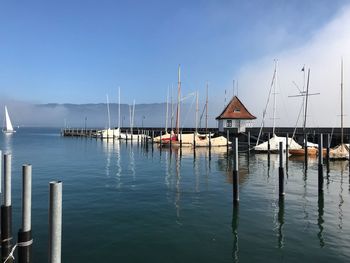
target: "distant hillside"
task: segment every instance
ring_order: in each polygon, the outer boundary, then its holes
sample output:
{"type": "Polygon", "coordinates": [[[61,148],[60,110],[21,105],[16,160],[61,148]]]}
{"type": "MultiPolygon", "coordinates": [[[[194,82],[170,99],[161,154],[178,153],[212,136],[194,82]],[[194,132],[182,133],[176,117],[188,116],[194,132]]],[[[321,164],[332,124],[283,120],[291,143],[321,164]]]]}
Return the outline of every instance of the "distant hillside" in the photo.
{"type": "MultiPolygon", "coordinates": [[[[51,103],[47,104],[25,105],[12,107],[11,112],[11,117],[15,125],[28,126],[41,126],[64,127],[84,127],[86,118],[87,127],[108,127],[108,121],[107,107],[105,103],[91,104],[62,104],[51,103]]],[[[160,127],[165,126],[166,103],[155,103],[151,104],[136,104],[135,109],[134,126],[155,127],[160,127]]],[[[181,104],[181,125],[184,127],[195,127],[195,105],[191,104],[181,104]]],[[[131,105],[121,104],[121,126],[128,127],[130,123],[130,113],[131,105]]],[[[118,105],[115,103],[110,103],[110,111],[111,127],[118,126],[118,105]]],[[[209,116],[209,126],[216,127],[215,115],[209,116]]],[[[174,117],[173,122],[175,126],[176,109],[176,105],[174,105],[174,117]]],[[[169,122],[168,126],[170,126],[171,105],[169,105],[169,122]]],[[[204,125],[206,116],[202,116],[202,128],[204,125]]],[[[204,106],[200,106],[199,114],[200,116],[204,106]]]]}

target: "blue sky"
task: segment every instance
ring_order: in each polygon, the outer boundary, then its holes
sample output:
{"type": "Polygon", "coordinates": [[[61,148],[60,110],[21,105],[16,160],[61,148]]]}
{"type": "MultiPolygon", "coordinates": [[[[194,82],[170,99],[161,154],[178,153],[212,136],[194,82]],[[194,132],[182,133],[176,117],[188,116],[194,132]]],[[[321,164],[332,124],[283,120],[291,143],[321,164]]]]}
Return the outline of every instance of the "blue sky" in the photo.
{"type": "Polygon", "coordinates": [[[243,67],[269,56],[286,50],[295,49],[307,42],[323,27],[336,16],[348,2],[339,0],[269,1],[256,0],[252,1],[205,0],[201,1],[107,1],[103,0],[95,1],[82,0],[68,1],[29,1],[1,0],[0,5],[0,95],[8,99],[45,103],[51,102],[64,103],[88,103],[105,102],[107,92],[111,100],[117,100],[117,87],[121,86],[122,102],[131,103],[135,99],[137,103],[165,102],[168,85],[176,84],[178,63],[182,68],[183,93],[200,90],[204,97],[205,83],[209,80],[211,97],[223,98],[225,89],[232,90],[232,80],[240,78],[239,73],[243,67]]]}

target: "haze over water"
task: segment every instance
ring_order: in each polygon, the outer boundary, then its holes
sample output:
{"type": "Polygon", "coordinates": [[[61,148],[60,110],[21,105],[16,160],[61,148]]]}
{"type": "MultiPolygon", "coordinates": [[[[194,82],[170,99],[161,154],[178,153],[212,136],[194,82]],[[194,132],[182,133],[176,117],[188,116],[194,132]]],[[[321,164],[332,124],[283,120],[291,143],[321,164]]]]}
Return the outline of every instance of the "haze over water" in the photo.
{"type": "Polygon", "coordinates": [[[267,166],[266,155],[250,155],[249,162],[246,152],[240,153],[240,203],[238,211],[232,207],[232,155],[227,155],[225,146],[219,150],[212,150],[211,154],[205,149],[197,149],[195,156],[192,149],[183,149],[181,153],[175,150],[141,147],[135,143],[116,142],[82,138],[66,138],[59,136],[59,129],[22,128],[11,136],[0,135],[0,149],[13,155],[13,232],[15,237],[20,224],[21,164],[28,163],[33,164],[33,192],[32,227],[34,240],[33,249],[33,262],[47,262],[48,220],[48,182],[54,180],[63,180],[63,229],[62,262],[252,262],[346,262],[350,255],[350,244],[349,171],[348,162],[331,162],[329,176],[325,173],[324,195],[319,197],[317,186],[317,161],[310,159],[308,173],[304,173],[302,160],[290,159],[285,188],[286,195],[284,204],[278,202],[278,156],[271,156],[271,167],[267,166]]]}

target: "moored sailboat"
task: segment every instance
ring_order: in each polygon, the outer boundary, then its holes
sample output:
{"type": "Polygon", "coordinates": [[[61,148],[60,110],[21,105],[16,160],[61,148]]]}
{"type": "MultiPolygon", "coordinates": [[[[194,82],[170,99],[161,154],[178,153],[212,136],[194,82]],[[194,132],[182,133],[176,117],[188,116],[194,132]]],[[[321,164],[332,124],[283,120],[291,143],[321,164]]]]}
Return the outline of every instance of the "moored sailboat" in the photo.
{"type": "Polygon", "coordinates": [[[343,60],[341,60],[341,106],[341,143],[335,147],[331,149],[330,150],[329,154],[329,158],[333,160],[344,160],[349,159],[349,149],[348,145],[344,144],[344,140],[343,123],[343,115],[344,117],[343,110],[343,60]]]}
{"type": "Polygon", "coordinates": [[[279,149],[279,144],[281,141],[283,145],[283,149],[286,149],[286,142],[288,139],[288,145],[289,149],[301,149],[302,147],[292,138],[281,137],[276,135],[275,132],[275,123],[276,117],[275,119],[276,111],[276,90],[277,68],[277,61],[275,61],[275,66],[273,74],[272,81],[270,87],[269,94],[265,108],[263,114],[263,118],[258,137],[254,151],[257,153],[264,153],[268,152],[273,153],[278,153],[279,149]],[[259,144],[260,137],[264,126],[264,121],[266,116],[267,110],[269,103],[271,94],[275,95],[274,96],[273,107],[273,121],[272,138],[269,138],[268,141],[262,142],[264,143],[259,144]]]}

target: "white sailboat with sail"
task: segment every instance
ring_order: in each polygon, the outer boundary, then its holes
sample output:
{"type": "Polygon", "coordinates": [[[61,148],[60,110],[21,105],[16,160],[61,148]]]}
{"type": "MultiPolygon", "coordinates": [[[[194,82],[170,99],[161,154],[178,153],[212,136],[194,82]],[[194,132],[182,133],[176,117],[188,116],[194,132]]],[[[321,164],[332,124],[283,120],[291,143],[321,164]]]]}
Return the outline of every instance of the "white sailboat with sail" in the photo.
{"type": "Polygon", "coordinates": [[[8,113],[7,106],[5,106],[5,116],[4,120],[3,133],[7,134],[11,134],[15,132],[15,130],[14,130],[8,113]]]}

